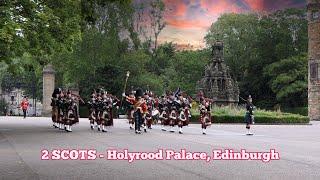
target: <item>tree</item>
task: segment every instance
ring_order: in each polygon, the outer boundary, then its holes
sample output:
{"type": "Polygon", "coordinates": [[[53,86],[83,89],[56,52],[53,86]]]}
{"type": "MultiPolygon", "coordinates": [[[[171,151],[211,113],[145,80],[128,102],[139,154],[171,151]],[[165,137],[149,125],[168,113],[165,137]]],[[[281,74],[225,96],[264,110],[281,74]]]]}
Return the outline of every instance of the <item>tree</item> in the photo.
{"type": "Polygon", "coordinates": [[[196,85],[198,80],[200,80],[204,72],[205,65],[209,62],[210,58],[210,51],[204,50],[200,50],[196,51],[188,51],[176,52],[174,56],[171,60],[171,65],[165,69],[162,76],[165,82],[168,86],[166,90],[174,90],[180,87],[182,91],[186,92],[190,95],[196,94],[196,85]]]}
{"type": "Polygon", "coordinates": [[[80,27],[79,23],[80,19],[80,0],[49,0],[43,1],[15,0],[5,0],[1,2],[0,27],[0,60],[5,62],[10,65],[10,63],[14,57],[22,56],[26,52],[35,57],[42,65],[48,63],[51,55],[57,51],[71,51],[71,48],[75,41],[80,38],[80,27]]]}
{"type": "Polygon", "coordinates": [[[151,1],[151,5],[150,16],[151,32],[152,30],[154,40],[154,44],[153,55],[155,56],[157,55],[156,50],[157,52],[158,42],[158,38],[162,30],[165,28],[166,24],[164,20],[164,16],[165,6],[162,0],[151,1]]]}
{"type": "MultiPolygon", "coordinates": [[[[270,108],[279,103],[285,103],[283,99],[279,99],[271,86],[266,86],[270,81],[271,76],[267,75],[266,73],[262,73],[267,66],[273,63],[307,52],[307,24],[306,13],[304,9],[286,9],[265,15],[253,14],[226,14],[221,16],[210,28],[205,38],[209,48],[212,41],[219,40],[224,41],[225,49],[225,59],[227,64],[230,68],[232,73],[239,83],[241,96],[252,95],[257,105],[266,108],[270,108]]],[[[296,101],[301,101],[301,98],[296,98],[296,101]]]]}
{"type": "Polygon", "coordinates": [[[137,3],[136,3],[134,8],[135,12],[132,20],[133,24],[133,26],[132,26],[134,30],[137,34],[140,39],[142,47],[148,51],[151,51],[152,54],[155,58],[157,55],[157,50],[159,45],[158,39],[160,34],[165,27],[166,23],[164,19],[165,7],[165,5],[162,0],[153,0],[146,3],[145,2],[137,3]]]}
{"type": "Polygon", "coordinates": [[[286,103],[291,106],[305,106],[307,103],[306,98],[307,100],[308,74],[308,62],[306,53],[300,55],[291,57],[271,64],[266,67],[264,71],[265,75],[270,77],[272,79],[268,82],[272,90],[276,95],[278,101],[286,103]]]}

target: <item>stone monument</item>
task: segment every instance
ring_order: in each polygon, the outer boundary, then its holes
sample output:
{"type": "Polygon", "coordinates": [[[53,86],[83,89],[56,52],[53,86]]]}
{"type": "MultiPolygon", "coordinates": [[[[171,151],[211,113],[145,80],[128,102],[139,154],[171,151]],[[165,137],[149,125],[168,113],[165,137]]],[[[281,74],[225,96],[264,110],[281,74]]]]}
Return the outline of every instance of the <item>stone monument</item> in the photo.
{"type": "Polygon", "coordinates": [[[212,46],[212,62],[205,67],[205,74],[202,79],[198,81],[197,88],[198,91],[202,91],[204,93],[205,97],[210,98],[214,100],[214,104],[219,106],[224,105],[237,105],[239,101],[239,90],[238,83],[231,77],[229,68],[224,62],[223,50],[224,46],[223,42],[219,41],[215,41],[212,46]]]}
{"type": "Polygon", "coordinates": [[[52,107],[51,106],[51,97],[55,87],[55,72],[51,64],[49,64],[43,68],[43,103],[42,116],[47,116],[47,117],[51,116],[52,107]]]}
{"type": "Polygon", "coordinates": [[[311,120],[320,120],[320,78],[319,74],[320,52],[320,0],[307,0],[308,32],[309,39],[308,48],[308,64],[309,68],[308,79],[308,115],[311,120]]]}

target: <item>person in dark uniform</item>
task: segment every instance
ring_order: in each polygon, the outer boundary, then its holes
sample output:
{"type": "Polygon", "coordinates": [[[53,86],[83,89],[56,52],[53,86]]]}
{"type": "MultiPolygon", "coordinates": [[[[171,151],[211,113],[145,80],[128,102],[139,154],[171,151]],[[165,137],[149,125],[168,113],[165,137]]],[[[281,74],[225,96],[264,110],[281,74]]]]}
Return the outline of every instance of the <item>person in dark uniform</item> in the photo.
{"type": "Polygon", "coordinates": [[[167,131],[167,129],[165,127],[169,125],[169,119],[168,115],[169,113],[167,101],[167,97],[163,95],[160,99],[159,102],[159,108],[160,112],[159,119],[161,122],[161,130],[163,131],[167,131]]]}
{"type": "Polygon", "coordinates": [[[135,133],[137,134],[141,134],[141,132],[140,128],[143,122],[144,117],[147,112],[147,107],[145,99],[143,97],[143,93],[142,89],[138,89],[135,94],[134,111],[135,129],[135,133]]]}
{"type": "Polygon", "coordinates": [[[200,110],[200,121],[202,130],[202,134],[205,135],[206,135],[206,130],[208,126],[211,126],[212,117],[211,114],[211,110],[210,105],[211,107],[212,100],[202,97],[200,99],[199,112],[200,110]]]}
{"type": "Polygon", "coordinates": [[[52,117],[53,127],[57,128],[59,127],[58,122],[59,124],[58,120],[59,118],[58,103],[58,99],[60,95],[62,90],[60,88],[56,88],[56,90],[55,88],[52,94],[51,100],[52,112],[52,117]]]}
{"type": "Polygon", "coordinates": [[[125,99],[124,107],[125,106],[127,110],[127,114],[128,120],[130,127],[129,127],[132,131],[134,128],[134,106],[135,98],[135,94],[132,90],[132,92],[130,92],[129,96],[125,96],[127,95],[124,93],[122,95],[125,99]]]}
{"type": "Polygon", "coordinates": [[[253,135],[253,133],[251,133],[250,128],[251,130],[251,125],[254,124],[254,106],[252,102],[252,98],[250,94],[247,100],[246,109],[245,120],[247,132],[246,135],[253,135]]]}
{"type": "Polygon", "coordinates": [[[90,97],[90,99],[87,103],[89,111],[89,118],[90,126],[91,130],[94,130],[94,124],[96,120],[96,113],[95,115],[96,111],[96,93],[97,92],[93,91],[90,97]]]}

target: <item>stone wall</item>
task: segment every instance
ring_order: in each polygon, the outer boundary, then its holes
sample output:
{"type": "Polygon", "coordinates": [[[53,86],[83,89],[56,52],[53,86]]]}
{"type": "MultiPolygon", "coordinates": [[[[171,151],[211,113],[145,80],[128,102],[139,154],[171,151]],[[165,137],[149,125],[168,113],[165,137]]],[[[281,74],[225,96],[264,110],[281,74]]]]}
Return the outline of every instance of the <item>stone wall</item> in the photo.
{"type": "Polygon", "coordinates": [[[51,103],[51,97],[55,87],[55,72],[52,66],[53,65],[47,65],[43,70],[43,103],[42,116],[47,116],[47,117],[51,116],[51,112],[52,108],[50,105],[51,103]]]}
{"type": "Polygon", "coordinates": [[[309,57],[308,66],[309,67],[308,74],[308,113],[310,120],[320,120],[320,75],[319,71],[320,65],[320,0],[307,0],[308,18],[308,34],[309,38],[308,49],[308,59],[309,57]]]}

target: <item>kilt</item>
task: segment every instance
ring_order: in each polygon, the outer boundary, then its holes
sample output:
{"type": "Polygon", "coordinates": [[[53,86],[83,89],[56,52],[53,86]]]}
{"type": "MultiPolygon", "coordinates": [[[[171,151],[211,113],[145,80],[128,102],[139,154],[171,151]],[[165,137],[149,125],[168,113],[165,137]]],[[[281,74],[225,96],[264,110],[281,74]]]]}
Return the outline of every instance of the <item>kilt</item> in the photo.
{"type": "Polygon", "coordinates": [[[169,125],[170,121],[169,122],[169,118],[160,118],[161,124],[164,125],[169,125]]]}
{"type": "Polygon", "coordinates": [[[183,126],[188,126],[189,122],[189,120],[187,119],[183,121],[179,120],[177,124],[183,126]]]}
{"type": "Polygon", "coordinates": [[[168,120],[169,118],[169,125],[173,126],[178,124],[179,120],[178,121],[177,113],[175,111],[171,111],[168,120]]]}
{"type": "Polygon", "coordinates": [[[253,120],[252,115],[251,116],[249,112],[246,112],[244,119],[246,124],[253,124],[253,120]]]}
{"type": "Polygon", "coordinates": [[[212,116],[208,113],[201,113],[200,115],[200,119],[199,119],[202,126],[202,127],[206,127],[211,125],[212,124],[208,125],[207,124],[205,121],[205,117],[208,116],[212,123],[212,116]]]}
{"type": "Polygon", "coordinates": [[[73,109],[69,109],[67,112],[66,116],[65,117],[65,124],[68,125],[73,125],[77,123],[79,123],[79,119],[78,115],[77,110],[73,109]]]}
{"type": "Polygon", "coordinates": [[[132,124],[134,124],[134,111],[135,110],[132,109],[128,110],[127,114],[129,123],[132,124]]]}
{"type": "Polygon", "coordinates": [[[113,114],[112,109],[109,109],[109,118],[106,122],[106,126],[113,126],[113,114]]]}
{"type": "Polygon", "coordinates": [[[52,109],[52,122],[56,123],[57,122],[58,122],[59,115],[58,112],[58,107],[57,106],[53,106],[52,109]]]}
{"type": "Polygon", "coordinates": [[[180,117],[177,118],[177,125],[182,126],[187,126],[189,123],[189,118],[186,114],[185,112],[184,114],[185,118],[184,119],[180,119],[180,117]]]}

